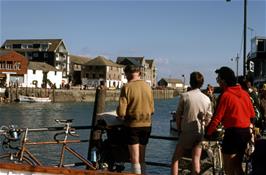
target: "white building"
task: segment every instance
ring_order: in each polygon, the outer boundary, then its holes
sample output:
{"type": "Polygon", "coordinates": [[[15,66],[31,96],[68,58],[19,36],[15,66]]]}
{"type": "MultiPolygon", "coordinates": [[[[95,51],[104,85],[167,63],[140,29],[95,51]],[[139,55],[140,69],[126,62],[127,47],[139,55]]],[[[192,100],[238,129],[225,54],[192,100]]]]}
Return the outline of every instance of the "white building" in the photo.
{"type": "Polygon", "coordinates": [[[42,62],[29,62],[27,73],[27,74],[24,75],[24,84],[21,86],[28,87],[37,87],[41,88],[44,83],[45,85],[45,81],[47,85],[47,88],[51,88],[51,86],[55,84],[57,89],[58,88],[59,88],[62,82],[62,71],[58,70],[52,66],[46,63],[42,62]]]}

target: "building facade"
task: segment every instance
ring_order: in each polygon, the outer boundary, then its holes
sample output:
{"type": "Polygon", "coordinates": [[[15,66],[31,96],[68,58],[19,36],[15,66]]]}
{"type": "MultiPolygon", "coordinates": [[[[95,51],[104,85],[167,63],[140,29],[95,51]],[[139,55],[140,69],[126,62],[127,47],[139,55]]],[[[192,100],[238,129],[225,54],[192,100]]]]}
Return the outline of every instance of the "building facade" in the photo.
{"type": "Polygon", "coordinates": [[[106,87],[112,89],[117,88],[121,88],[123,84],[123,73],[123,66],[115,63],[110,60],[106,59],[105,57],[99,56],[89,61],[84,65],[82,67],[82,85],[88,88],[94,88],[101,84],[99,83],[104,80],[106,87]]]}
{"type": "Polygon", "coordinates": [[[27,74],[28,60],[27,58],[20,54],[13,51],[0,49],[0,87],[7,87],[15,85],[18,86],[24,83],[24,75],[27,74]]]}
{"type": "Polygon", "coordinates": [[[158,86],[162,88],[176,89],[180,89],[185,88],[185,86],[183,82],[181,82],[183,81],[179,79],[167,78],[161,78],[158,82],[158,86]]]}
{"type": "Polygon", "coordinates": [[[156,85],[156,81],[157,71],[154,60],[150,59],[149,60],[145,60],[144,57],[117,57],[117,61],[116,62],[117,64],[121,64],[125,66],[128,65],[133,65],[141,67],[141,79],[145,80],[151,87],[155,87],[156,85]]]}
{"type": "Polygon", "coordinates": [[[57,69],[62,71],[62,77],[67,83],[69,80],[69,54],[65,44],[62,39],[26,39],[22,40],[6,40],[2,46],[0,47],[6,50],[13,50],[21,54],[26,57],[30,61],[40,62],[44,62],[56,68],[57,69]]]}
{"type": "Polygon", "coordinates": [[[50,88],[54,87],[56,88],[60,88],[63,80],[62,79],[62,71],[58,70],[52,66],[46,63],[40,62],[29,62],[27,73],[27,74],[24,75],[24,84],[21,86],[25,87],[50,88]]]}
{"type": "Polygon", "coordinates": [[[86,64],[87,62],[91,60],[92,59],[88,57],[73,55],[68,56],[70,57],[70,74],[69,72],[70,81],[73,86],[82,85],[82,79],[81,75],[82,71],[82,66],[86,64]]]}
{"type": "Polygon", "coordinates": [[[255,36],[257,37],[252,38],[251,43],[251,50],[248,56],[247,63],[248,71],[248,75],[253,81],[255,85],[256,86],[260,86],[264,83],[266,83],[266,37],[259,36],[255,36]]]}

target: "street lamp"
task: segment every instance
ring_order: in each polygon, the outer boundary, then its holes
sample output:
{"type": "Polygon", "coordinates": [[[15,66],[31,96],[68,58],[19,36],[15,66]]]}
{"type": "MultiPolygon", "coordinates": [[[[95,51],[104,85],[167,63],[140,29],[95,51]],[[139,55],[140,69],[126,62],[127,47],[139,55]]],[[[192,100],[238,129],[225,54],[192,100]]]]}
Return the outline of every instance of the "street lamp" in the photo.
{"type": "MultiPolygon", "coordinates": [[[[247,29],[246,31],[247,27],[247,0],[244,0],[244,23],[243,21],[244,25],[243,24],[244,28],[244,32],[243,30],[244,35],[243,48],[243,76],[247,75],[246,74],[246,37],[247,29]]],[[[225,1],[229,2],[232,0],[227,0],[225,1]]]]}
{"type": "MultiPolygon", "coordinates": [[[[249,27],[246,28],[250,31],[250,41],[251,41],[253,37],[253,31],[255,35],[254,36],[256,36],[256,32],[253,28],[249,27]]],[[[252,49],[252,42],[250,42],[250,50],[252,49]]]]}
{"type": "Polygon", "coordinates": [[[247,28],[251,33],[251,38],[253,37],[253,33],[254,31],[256,36],[256,33],[254,29],[250,27],[247,27],[247,28]]]}
{"type": "Polygon", "coordinates": [[[231,61],[234,61],[235,58],[236,63],[236,79],[238,83],[238,69],[239,61],[239,57],[237,53],[237,56],[234,58],[231,58],[231,61]]]}

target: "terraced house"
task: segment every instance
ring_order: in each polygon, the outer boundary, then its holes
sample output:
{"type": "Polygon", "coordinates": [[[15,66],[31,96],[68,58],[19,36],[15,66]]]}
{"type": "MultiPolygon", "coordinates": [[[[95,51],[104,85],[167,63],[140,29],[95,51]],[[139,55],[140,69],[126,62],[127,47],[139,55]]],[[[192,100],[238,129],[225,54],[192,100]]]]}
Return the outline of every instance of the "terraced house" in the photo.
{"type": "Polygon", "coordinates": [[[67,84],[69,81],[69,65],[70,63],[69,58],[69,54],[65,44],[62,39],[22,39],[20,40],[6,40],[1,47],[2,48],[6,50],[12,50],[17,52],[28,58],[29,61],[42,62],[44,62],[54,67],[58,70],[62,71],[62,78],[67,84]]]}
{"type": "Polygon", "coordinates": [[[134,65],[142,67],[141,72],[141,79],[145,80],[151,87],[155,87],[156,85],[157,71],[154,60],[152,59],[146,59],[146,61],[144,57],[117,57],[117,61],[116,62],[117,64],[128,65],[134,65]]]}
{"type": "Polygon", "coordinates": [[[70,55],[70,73],[69,77],[70,77],[71,84],[75,86],[80,85],[82,85],[82,78],[81,74],[82,70],[82,66],[87,63],[87,62],[91,60],[91,58],[89,57],[74,55],[70,55]]]}
{"type": "Polygon", "coordinates": [[[102,81],[106,82],[105,83],[107,88],[111,89],[120,88],[122,87],[123,83],[126,83],[126,80],[124,76],[123,70],[123,66],[115,63],[113,61],[109,60],[102,56],[99,56],[89,61],[85,64],[82,67],[82,72],[81,70],[82,76],[82,85],[86,87],[87,88],[94,88],[101,84],[99,83],[102,81]]]}

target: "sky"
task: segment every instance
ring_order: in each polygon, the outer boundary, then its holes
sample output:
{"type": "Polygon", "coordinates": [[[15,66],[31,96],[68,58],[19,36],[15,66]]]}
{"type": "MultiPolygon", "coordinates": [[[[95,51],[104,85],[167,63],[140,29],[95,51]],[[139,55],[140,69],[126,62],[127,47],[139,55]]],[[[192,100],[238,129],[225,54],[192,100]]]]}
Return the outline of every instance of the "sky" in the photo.
{"type": "MultiPolygon", "coordinates": [[[[8,39],[63,39],[70,54],[86,56],[93,58],[100,55],[115,61],[118,56],[144,56],[145,59],[154,59],[157,69],[157,82],[162,78],[175,78],[180,79],[188,83],[190,73],[194,71],[199,71],[204,75],[205,79],[204,87],[210,84],[217,86],[215,70],[222,66],[230,66],[235,72],[237,68],[236,56],[239,54],[239,75],[243,74],[243,56],[244,0],[232,0],[228,2],[224,0],[135,0],[136,1],[124,0],[117,1],[109,0],[99,0],[97,1],[87,0],[0,0],[0,41],[1,45],[8,39]]],[[[266,36],[266,0],[248,0],[247,13],[247,54],[250,50],[250,39],[255,36],[266,36]]]]}

